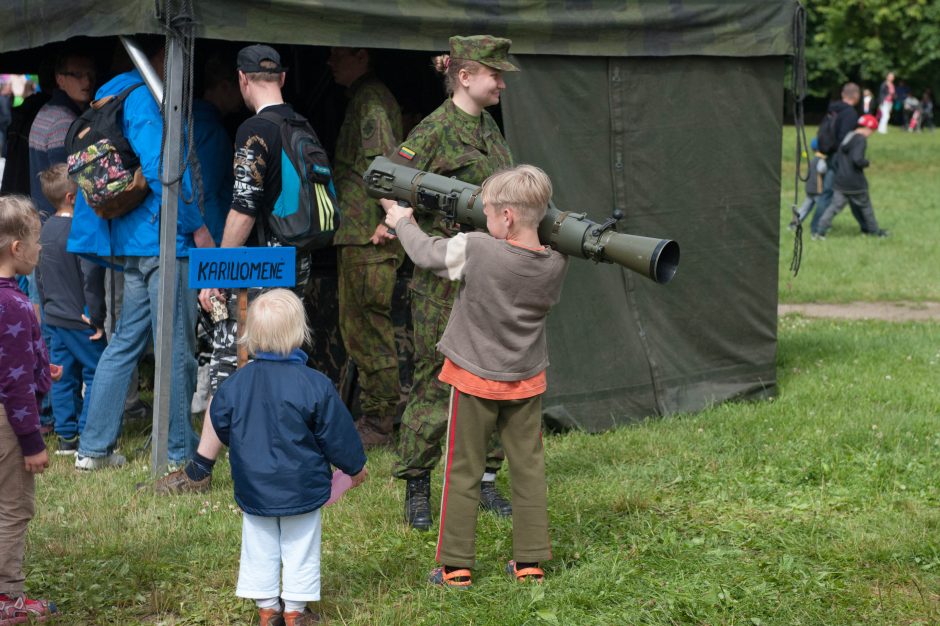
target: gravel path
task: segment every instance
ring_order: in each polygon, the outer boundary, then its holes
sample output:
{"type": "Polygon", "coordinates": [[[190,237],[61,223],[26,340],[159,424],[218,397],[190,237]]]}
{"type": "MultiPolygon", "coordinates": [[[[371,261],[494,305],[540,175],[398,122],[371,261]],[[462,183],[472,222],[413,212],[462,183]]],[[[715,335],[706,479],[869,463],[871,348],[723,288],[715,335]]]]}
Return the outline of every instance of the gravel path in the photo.
{"type": "Polygon", "coordinates": [[[872,319],[896,322],[913,321],[940,321],[940,302],[855,302],[846,304],[827,304],[821,303],[799,304],[780,304],[777,311],[780,316],[796,313],[809,317],[840,319],[872,319]]]}

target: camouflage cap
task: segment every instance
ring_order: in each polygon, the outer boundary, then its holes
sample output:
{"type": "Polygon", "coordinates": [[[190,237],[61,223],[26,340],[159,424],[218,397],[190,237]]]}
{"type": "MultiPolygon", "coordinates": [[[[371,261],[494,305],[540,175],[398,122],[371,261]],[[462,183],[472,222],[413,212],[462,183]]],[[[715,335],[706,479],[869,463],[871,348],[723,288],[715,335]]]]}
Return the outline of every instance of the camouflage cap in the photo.
{"type": "Polygon", "coordinates": [[[508,60],[509,49],[512,43],[510,39],[484,35],[463,37],[455,35],[449,39],[450,47],[450,56],[454,59],[475,61],[492,68],[502,71],[518,71],[517,67],[508,60]]]}

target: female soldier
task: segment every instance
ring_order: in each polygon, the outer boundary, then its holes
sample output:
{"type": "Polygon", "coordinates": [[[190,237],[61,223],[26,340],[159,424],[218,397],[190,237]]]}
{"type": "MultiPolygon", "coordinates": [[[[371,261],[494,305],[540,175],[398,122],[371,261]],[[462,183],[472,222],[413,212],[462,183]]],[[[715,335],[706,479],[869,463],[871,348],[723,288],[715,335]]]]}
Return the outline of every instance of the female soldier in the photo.
{"type": "MultiPolygon", "coordinates": [[[[445,78],[449,98],[414,128],[392,159],[405,165],[479,185],[496,170],[513,165],[510,150],[496,123],[485,108],[499,103],[500,93],[505,87],[501,72],[519,70],[507,59],[511,40],[489,36],[455,37],[450,38],[450,55],[435,56],[434,66],[445,78]]],[[[443,356],[435,350],[449,317],[459,284],[439,278],[429,271],[416,268],[410,288],[414,333],[415,365],[413,386],[401,421],[399,457],[394,475],[406,481],[405,519],[416,529],[428,530],[432,523],[429,503],[430,473],[440,459],[442,441],[446,432],[449,386],[437,380],[443,365],[443,356]]],[[[494,480],[503,458],[502,448],[494,444],[489,452],[481,489],[481,507],[502,516],[511,515],[511,504],[496,491],[494,480]]],[[[419,224],[427,234],[448,237],[455,234],[438,213],[415,213],[419,224]]]]}

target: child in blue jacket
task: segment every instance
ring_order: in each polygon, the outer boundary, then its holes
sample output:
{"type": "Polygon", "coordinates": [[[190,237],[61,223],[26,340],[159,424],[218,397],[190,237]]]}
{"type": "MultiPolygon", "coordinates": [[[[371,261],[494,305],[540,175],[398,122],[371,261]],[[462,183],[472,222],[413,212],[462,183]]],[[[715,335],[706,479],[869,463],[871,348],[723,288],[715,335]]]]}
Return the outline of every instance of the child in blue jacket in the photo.
{"type": "Polygon", "coordinates": [[[306,366],[307,356],[299,347],[310,340],[303,306],[299,297],[285,289],[276,289],[260,295],[249,307],[244,339],[255,360],[229,377],[220,387],[211,404],[210,417],[219,439],[229,447],[235,499],[244,512],[240,567],[236,595],[256,600],[262,625],[298,626],[317,623],[318,615],[306,610],[307,602],[320,600],[320,571],[321,508],[331,494],[332,464],[352,477],[354,487],[366,480],[366,457],[352,419],[327,376],[306,366]],[[279,584],[283,562],[283,592],[279,584]]]}

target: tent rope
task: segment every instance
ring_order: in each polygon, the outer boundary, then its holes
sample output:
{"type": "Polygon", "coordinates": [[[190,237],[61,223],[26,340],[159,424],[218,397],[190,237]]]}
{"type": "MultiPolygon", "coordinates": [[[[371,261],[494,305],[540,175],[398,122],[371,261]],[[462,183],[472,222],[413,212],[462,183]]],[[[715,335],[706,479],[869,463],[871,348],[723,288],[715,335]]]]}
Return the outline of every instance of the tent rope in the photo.
{"type": "MultiPolygon", "coordinates": [[[[195,18],[191,0],[163,0],[162,7],[159,0],[155,0],[155,14],[166,34],[168,44],[171,39],[176,39],[184,55],[184,72],[182,78],[182,92],[181,115],[182,123],[186,129],[183,140],[179,146],[180,162],[179,170],[175,174],[162,173],[161,182],[165,187],[181,182],[188,164],[191,172],[194,193],[197,198],[200,213],[204,215],[204,192],[201,168],[194,149],[195,140],[193,130],[194,55],[197,22],[195,18]]],[[[167,80],[170,46],[165,47],[163,103],[161,101],[161,114],[165,115],[169,90],[167,80]]],[[[166,147],[168,125],[164,124],[161,146],[161,155],[166,147]]],[[[188,198],[182,197],[186,204],[193,202],[193,195],[188,198]]]]}
{"type": "Polygon", "coordinates": [[[793,47],[794,53],[791,76],[792,109],[796,135],[794,198],[791,208],[793,219],[796,223],[793,251],[790,268],[796,278],[801,265],[803,249],[803,229],[799,217],[799,195],[800,183],[809,180],[809,161],[807,157],[806,176],[801,175],[802,158],[809,145],[806,140],[804,116],[804,102],[807,90],[806,62],[805,57],[806,11],[802,3],[797,2],[793,25],[793,47]]]}

